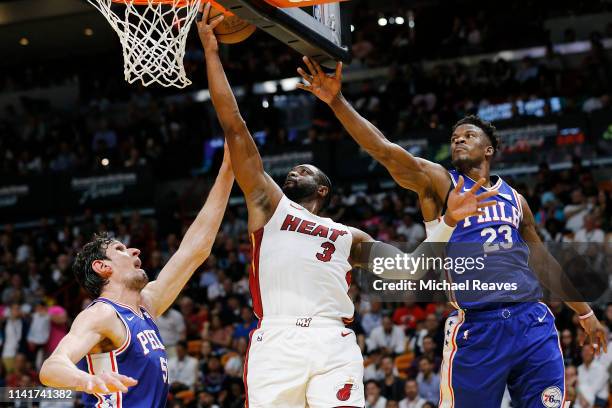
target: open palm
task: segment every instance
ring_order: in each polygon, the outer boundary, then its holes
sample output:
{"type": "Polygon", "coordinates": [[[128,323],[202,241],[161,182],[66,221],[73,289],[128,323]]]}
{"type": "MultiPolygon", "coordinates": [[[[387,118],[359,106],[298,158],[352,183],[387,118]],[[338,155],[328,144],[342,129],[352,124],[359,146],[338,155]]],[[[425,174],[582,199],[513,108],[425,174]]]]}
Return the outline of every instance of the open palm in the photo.
{"type": "Polygon", "coordinates": [[[342,62],[337,62],[335,73],[330,75],[325,73],[317,62],[305,56],[302,58],[308,68],[309,74],[301,68],[296,69],[298,72],[306,82],[306,84],[298,83],[297,88],[305,90],[313,94],[325,103],[330,104],[339,93],[341,89],[342,71],[342,62]]]}
{"type": "Polygon", "coordinates": [[[447,206],[448,208],[448,213],[454,220],[459,221],[470,216],[483,215],[482,208],[495,205],[495,201],[483,201],[497,194],[498,190],[489,191],[476,195],[477,191],[484,185],[485,179],[483,178],[473,185],[471,189],[462,191],[464,184],[463,176],[460,176],[456,186],[449,194],[447,206]]]}

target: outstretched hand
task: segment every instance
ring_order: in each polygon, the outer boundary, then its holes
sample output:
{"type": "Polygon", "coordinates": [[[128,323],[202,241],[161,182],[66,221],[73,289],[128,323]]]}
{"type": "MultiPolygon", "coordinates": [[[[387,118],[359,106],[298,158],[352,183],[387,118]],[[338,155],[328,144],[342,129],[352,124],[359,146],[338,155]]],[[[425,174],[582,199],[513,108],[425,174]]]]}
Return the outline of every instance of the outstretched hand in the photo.
{"type": "Polygon", "coordinates": [[[114,372],[103,372],[100,374],[93,375],[89,374],[83,379],[83,383],[76,390],[91,394],[110,394],[118,392],[124,393],[128,391],[128,387],[134,386],[139,382],[133,378],[114,372]]]}
{"type": "Polygon", "coordinates": [[[326,74],[322,69],[319,63],[313,60],[308,57],[304,56],[303,60],[309,70],[309,74],[301,68],[298,68],[297,71],[302,77],[307,84],[298,83],[297,88],[310,92],[327,104],[331,104],[335,98],[339,95],[341,89],[342,71],[342,62],[338,62],[334,74],[326,74]]]}
{"type": "MultiPolygon", "coordinates": [[[[603,353],[607,353],[607,335],[604,328],[594,314],[588,318],[580,321],[581,326],[585,330],[585,334],[588,339],[588,341],[593,347],[595,355],[600,355],[603,353]]],[[[584,346],[585,339],[580,339],[580,347],[584,346]]]]}
{"type": "Polygon", "coordinates": [[[450,193],[448,199],[446,217],[450,217],[450,221],[455,224],[466,217],[484,215],[483,208],[495,205],[496,201],[483,201],[498,194],[497,190],[489,191],[476,195],[477,191],[483,186],[486,181],[483,177],[468,190],[463,189],[464,183],[464,177],[460,176],[456,186],[450,193]]]}
{"type": "Polygon", "coordinates": [[[209,21],[209,17],[211,8],[211,3],[207,2],[201,4],[196,22],[200,39],[204,48],[205,52],[211,51],[215,52],[218,51],[218,43],[215,35],[214,30],[224,19],[224,15],[220,14],[214,17],[212,21],[209,21]]]}

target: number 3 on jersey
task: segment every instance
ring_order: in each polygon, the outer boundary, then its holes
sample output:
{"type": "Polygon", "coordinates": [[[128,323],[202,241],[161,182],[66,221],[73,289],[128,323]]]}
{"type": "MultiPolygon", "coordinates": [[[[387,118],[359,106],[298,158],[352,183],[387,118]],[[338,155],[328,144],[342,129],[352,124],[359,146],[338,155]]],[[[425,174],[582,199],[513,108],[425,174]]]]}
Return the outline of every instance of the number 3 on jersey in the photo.
{"type": "Polygon", "coordinates": [[[328,262],[330,261],[332,256],[336,249],[333,243],[332,243],[328,241],[323,243],[321,246],[323,249],[323,253],[318,253],[316,254],[316,258],[320,261],[324,262],[328,262]]]}

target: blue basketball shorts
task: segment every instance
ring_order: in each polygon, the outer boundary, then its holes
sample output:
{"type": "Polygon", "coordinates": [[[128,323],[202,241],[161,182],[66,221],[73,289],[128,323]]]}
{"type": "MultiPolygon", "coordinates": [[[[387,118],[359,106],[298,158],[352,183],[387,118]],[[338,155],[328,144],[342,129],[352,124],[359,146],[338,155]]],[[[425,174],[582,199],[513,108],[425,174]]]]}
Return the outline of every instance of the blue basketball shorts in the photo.
{"type": "Polygon", "coordinates": [[[544,303],[517,303],[496,309],[483,311],[455,311],[448,318],[445,325],[445,339],[443,360],[441,372],[440,408],[499,408],[506,388],[510,391],[513,408],[564,408],[570,404],[565,402],[564,365],[553,314],[544,303]]]}

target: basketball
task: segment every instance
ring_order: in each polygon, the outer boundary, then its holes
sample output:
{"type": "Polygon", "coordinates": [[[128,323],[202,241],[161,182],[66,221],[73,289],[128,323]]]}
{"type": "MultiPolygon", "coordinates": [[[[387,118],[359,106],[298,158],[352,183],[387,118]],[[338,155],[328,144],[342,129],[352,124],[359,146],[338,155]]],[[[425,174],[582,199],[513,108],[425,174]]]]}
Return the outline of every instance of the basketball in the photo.
{"type": "Polygon", "coordinates": [[[222,14],[226,15],[224,19],[214,30],[215,33],[219,42],[226,44],[232,44],[244,41],[255,32],[256,26],[249,23],[230,13],[224,13],[213,6],[210,11],[209,22],[213,20],[222,14]]]}

